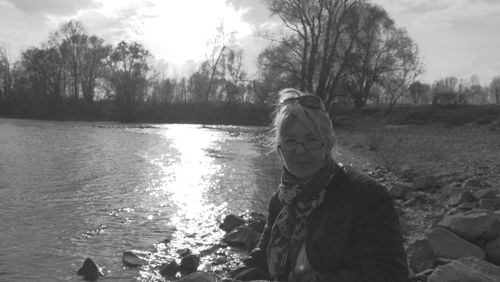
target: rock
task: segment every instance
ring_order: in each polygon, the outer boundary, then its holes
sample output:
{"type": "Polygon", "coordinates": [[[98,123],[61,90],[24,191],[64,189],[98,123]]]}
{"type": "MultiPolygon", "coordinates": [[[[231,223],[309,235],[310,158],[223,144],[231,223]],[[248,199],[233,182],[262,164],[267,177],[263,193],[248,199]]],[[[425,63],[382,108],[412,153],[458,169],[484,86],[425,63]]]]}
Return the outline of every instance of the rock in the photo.
{"type": "Polygon", "coordinates": [[[428,195],[422,192],[411,192],[406,195],[407,201],[403,203],[403,207],[407,207],[420,206],[428,203],[429,202],[429,198],[428,195]]]}
{"type": "Polygon", "coordinates": [[[403,165],[400,170],[400,177],[404,179],[412,180],[415,175],[415,173],[413,169],[408,165],[403,165]]]}
{"type": "Polygon", "coordinates": [[[440,189],[437,191],[438,193],[441,197],[443,201],[445,201],[449,199],[451,195],[453,195],[459,193],[463,191],[460,187],[460,183],[454,182],[455,183],[446,184],[440,189]]]}
{"type": "Polygon", "coordinates": [[[184,249],[179,249],[175,252],[181,257],[183,257],[191,254],[193,252],[188,248],[182,248],[184,249]]]}
{"type": "Polygon", "coordinates": [[[190,255],[184,256],[181,260],[181,262],[179,268],[182,272],[186,273],[190,273],[196,271],[200,263],[200,258],[197,256],[193,254],[188,254],[190,255]]]}
{"type": "Polygon", "coordinates": [[[471,210],[477,207],[477,203],[475,202],[466,202],[459,204],[457,207],[458,209],[463,210],[471,210]]]}
{"type": "Polygon", "coordinates": [[[220,250],[221,248],[225,248],[226,246],[226,245],[222,243],[218,243],[211,246],[206,249],[199,251],[199,256],[204,257],[202,256],[207,256],[211,255],[216,252],[220,250]]]}
{"type": "Polygon", "coordinates": [[[130,267],[138,267],[143,265],[146,264],[146,261],[140,258],[134,253],[130,251],[125,251],[124,253],[123,251],[122,260],[123,264],[130,267]]]}
{"type": "Polygon", "coordinates": [[[482,239],[493,239],[500,231],[500,214],[475,211],[465,213],[459,213],[447,216],[440,221],[438,225],[447,229],[467,240],[471,242],[482,239]]]}
{"type": "Polygon", "coordinates": [[[461,204],[464,203],[474,202],[476,199],[472,192],[468,191],[465,191],[452,195],[448,203],[450,207],[451,206],[456,206],[461,204]]]}
{"type": "Polygon", "coordinates": [[[174,260],[169,263],[165,263],[160,266],[160,268],[159,273],[164,277],[168,277],[175,276],[179,269],[179,266],[175,260],[174,260]]]}
{"type": "Polygon", "coordinates": [[[445,265],[438,266],[429,277],[428,282],[495,282],[500,281],[500,267],[477,258],[473,257],[469,257],[467,258],[462,258],[445,265]]]}
{"type": "Polygon", "coordinates": [[[487,260],[498,265],[500,265],[500,237],[496,237],[496,238],[492,240],[487,242],[484,248],[486,254],[487,260]]]}
{"type": "Polygon", "coordinates": [[[436,176],[432,175],[428,175],[424,176],[416,177],[413,180],[413,187],[412,185],[413,190],[426,190],[434,187],[438,185],[438,179],[436,176]]]}
{"type": "Polygon", "coordinates": [[[496,198],[483,198],[479,200],[479,208],[495,211],[500,209],[500,198],[494,197],[496,198]]]}
{"type": "Polygon", "coordinates": [[[245,223],[244,219],[239,216],[232,214],[230,214],[226,216],[223,221],[218,227],[226,232],[229,232],[233,230],[235,228],[245,223]]]}
{"type": "Polygon", "coordinates": [[[412,183],[404,182],[399,182],[395,184],[394,184],[390,190],[390,195],[395,198],[405,199],[407,194],[411,191],[412,191],[412,183]]]}
{"type": "Polygon", "coordinates": [[[441,258],[456,259],[464,257],[469,257],[471,256],[483,259],[485,258],[485,254],[483,250],[477,246],[465,240],[453,233],[445,229],[440,227],[436,227],[429,233],[427,238],[436,258],[441,258]]]}
{"type": "Polygon", "coordinates": [[[485,189],[481,189],[474,191],[474,195],[477,199],[488,198],[495,198],[498,193],[499,193],[497,189],[493,188],[487,188],[485,189]]]}
{"type": "Polygon", "coordinates": [[[88,258],[86,258],[82,266],[77,272],[78,275],[83,276],[83,279],[87,281],[92,281],[96,280],[100,277],[104,276],[100,270],[100,268],[94,263],[92,259],[88,258]]]}
{"type": "Polygon", "coordinates": [[[259,234],[248,227],[244,225],[236,228],[224,236],[223,241],[229,245],[235,247],[242,248],[248,251],[252,250],[258,242],[260,238],[259,234]]]}
{"type": "Polygon", "coordinates": [[[440,259],[455,259],[465,257],[473,256],[484,259],[485,255],[483,250],[477,246],[465,240],[445,229],[440,227],[436,227],[429,233],[425,239],[419,240],[409,246],[407,251],[411,268],[418,272],[421,272],[434,267],[440,259]]]}
{"type": "Polygon", "coordinates": [[[453,262],[453,259],[445,258],[439,258],[436,260],[436,264],[438,265],[442,265],[450,263],[452,260],[453,262]]]}
{"type": "Polygon", "coordinates": [[[409,277],[411,282],[422,282],[427,281],[427,277],[435,270],[433,269],[428,269],[426,270],[416,274],[415,275],[413,279],[410,277],[409,277]]]}
{"type": "Polygon", "coordinates": [[[250,220],[247,224],[247,226],[254,231],[258,233],[262,233],[266,224],[266,220],[264,219],[258,218],[250,220]]]}
{"type": "Polygon", "coordinates": [[[181,282],[215,282],[209,274],[205,272],[197,271],[192,273],[191,273],[183,277],[183,278],[177,281],[181,282]]]}
{"type": "Polygon", "coordinates": [[[416,240],[413,244],[409,245],[407,251],[409,263],[412,269],[417,272],[421,272],[435,267],[436,263],[436,258],[431,246],[427,240],[423,239],[421,240],[416,240]]]}
{"type": "Polygon", "coordinates": [[[162,243],[166,245],[170,243],[171,241],[171,239],[169,238],[167,238],[163,240],[158,243],[162,243]]]}
{"type": "Polygon", "coordinates": [[[480,177],[474,177],[467,179],[462,185],[462,189],[475,188],[481,188],[485,187],[485,183],[483,179],[480,177]]]}
{"type": "Polygon", "coordinates": [[[214,260],[211,264],[215,266],[219,265],[226,264],[229,262],[227,257],[225,256],[218,256],[218,257],[214,259],[214,260]]]}

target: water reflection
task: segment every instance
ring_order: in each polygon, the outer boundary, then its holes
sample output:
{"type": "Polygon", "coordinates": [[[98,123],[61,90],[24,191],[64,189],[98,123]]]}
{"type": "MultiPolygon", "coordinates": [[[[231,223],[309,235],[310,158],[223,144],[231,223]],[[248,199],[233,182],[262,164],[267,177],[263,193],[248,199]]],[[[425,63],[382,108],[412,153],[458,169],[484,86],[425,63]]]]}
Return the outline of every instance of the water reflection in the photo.
{"type": "Polygon", "coordinates": [[[170,165],[165,154],[153,160],[160,168],[165,176],[163,180],[162,189],[170,193],[170,200],[174,202],[179,208],[177,216],[172,219],[173,223],[178,223],[182,220],[191,220],[196,218],[203,214],[208,208],[205,204],[205,200],[203,195],[207,188],[212,187],[217,184],[215,179],[211,175],[217,175],[220,165],[214,163],[213,160],[206,155],[206,150],[211,147],[218,137],[215,132],[211,132],[207,130],[201,130],[193,126],[180,125],[176,125],[162,131],[163,137],[171,140],[172,148],[176,155],[174,157],[180,161],[174,166],[170,165]],[[163,161],[167,160],[166,165],[163,161]]]}
{"type": "MultiPolygon", "coordinates": [[[[268,186],[269,160],[263,151],[246,137],[230,135],[226,127],[208,128],[197,125],[157,125],[146,127],[108,123],[92,124],[86,123],[0,120],[0,233],[0,274],[0,280],[15,281],[55,281],[75,280],[74,270],[79,268],[85,257],[91,257],[101,266],[109,280],[123,276],[126,282],[136,278],[147,281],[157,279],[158,266],[170,258],[178,258],[177,248],[189,248],[198,253],[205,254],[220,240],[222,234],[217,225],[226,213],[240,213],[247,210],[255,210],[256,199],[263,195],[261,188],[273,189],[272,180],[268,186]],[[150,265],[138,269],[124,268],[121,262],[121,251],[134,250],[144,254],[150,265]],[[169,244],[159,243],[165,239],[171,239],[169,244]]],[[[214,269],[208,260],[202,256],[202,269],[214,269]]]]}

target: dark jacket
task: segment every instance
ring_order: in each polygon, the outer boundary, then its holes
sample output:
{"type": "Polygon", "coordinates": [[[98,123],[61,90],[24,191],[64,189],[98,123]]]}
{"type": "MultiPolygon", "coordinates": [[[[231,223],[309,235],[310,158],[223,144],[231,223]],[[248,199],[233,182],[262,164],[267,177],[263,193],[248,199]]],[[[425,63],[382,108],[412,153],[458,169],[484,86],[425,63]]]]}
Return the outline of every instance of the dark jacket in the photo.
{"type": "MultiPolygon", "coordinates": [[[[319,281],[352,282],[376,282],[398,282],[407,281],[408,273],[407,262],[398,217],[393,205],[392,199],[384,187],[368,177],[348,167],[341,167],[327,187],[325,198],[324,202],[311,214],[306,223],[305,246],[308,259],[311,266],[320,276],[319,281]]],[[[260,266],[261,271],[267,272],[266,252],[269,241],[270,229],[283,205],[276,192],[270,200],[268,221],[257,248],[252,251],[249,263],[254,266],[260,266]]],[[[286,280],[287,274],[277,280],[286,280]]]]}

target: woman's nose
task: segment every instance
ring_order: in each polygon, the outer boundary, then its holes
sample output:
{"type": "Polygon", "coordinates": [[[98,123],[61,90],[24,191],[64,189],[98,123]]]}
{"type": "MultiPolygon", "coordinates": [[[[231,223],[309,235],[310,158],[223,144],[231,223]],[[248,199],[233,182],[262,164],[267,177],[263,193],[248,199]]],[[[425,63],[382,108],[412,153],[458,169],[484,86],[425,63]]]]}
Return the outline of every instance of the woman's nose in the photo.
{"type": "Polygon", "coordinates": [[[307,151],[303,142],[300,142],[297,144],[296,153],[302,153],[307,152],[307,151]]]}

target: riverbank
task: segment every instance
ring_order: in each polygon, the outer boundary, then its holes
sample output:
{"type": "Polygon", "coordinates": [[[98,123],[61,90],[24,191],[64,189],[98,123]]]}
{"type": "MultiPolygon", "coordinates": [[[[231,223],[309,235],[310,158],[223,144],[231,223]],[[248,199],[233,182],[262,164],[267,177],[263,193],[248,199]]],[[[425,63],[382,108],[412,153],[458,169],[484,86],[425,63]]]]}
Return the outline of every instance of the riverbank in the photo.
{"type": "Polygon", "coordinates": [[[173,103],[142,103],[126,105],[104,100],[91,103],[66,101],[58,101],[53,103],[15,104],[0,104],[0,117],[7,118],[64,121],[88,121],[92,122],[107,121],[130,123],[207,124],[232,125],[254,125],[261,126],[269,123],[270,106],[263,103],[258,104],[252,103],[209,103],[195,102],[183,103],[179,102],[173,103]]]}
{"type": "Polygon", "coordinates": [[[438,181],[439,190],[425,194],[426,200],[416,204],[405,204],[406,199],[396,199],[396,204],[399,208],[403,228],[408,244],[422,237],[433,224],[454,208],[449,205],[449,198],[458,193],[466,180],[475,177],[480,177],[484,182],[485,187],[492,188],[500,192],[500,121],[500,115],[483,112],[479,117],[470,116],[459,121],[450,116],[467,116],[463,113],[443,114],[441,119],[433,121],[424,116],[403,121],[400,115],[398,122],[393,122],[389,119],[378,119],[371,115],[360,115],[356,118],[345,116],[339,116],[336,126],[338,141],[336,156],[339,161],[359,168],[383,183],[389,190],[401,182],[411,182],[413,178],[430,175],[435,176],[438,181]]]}

